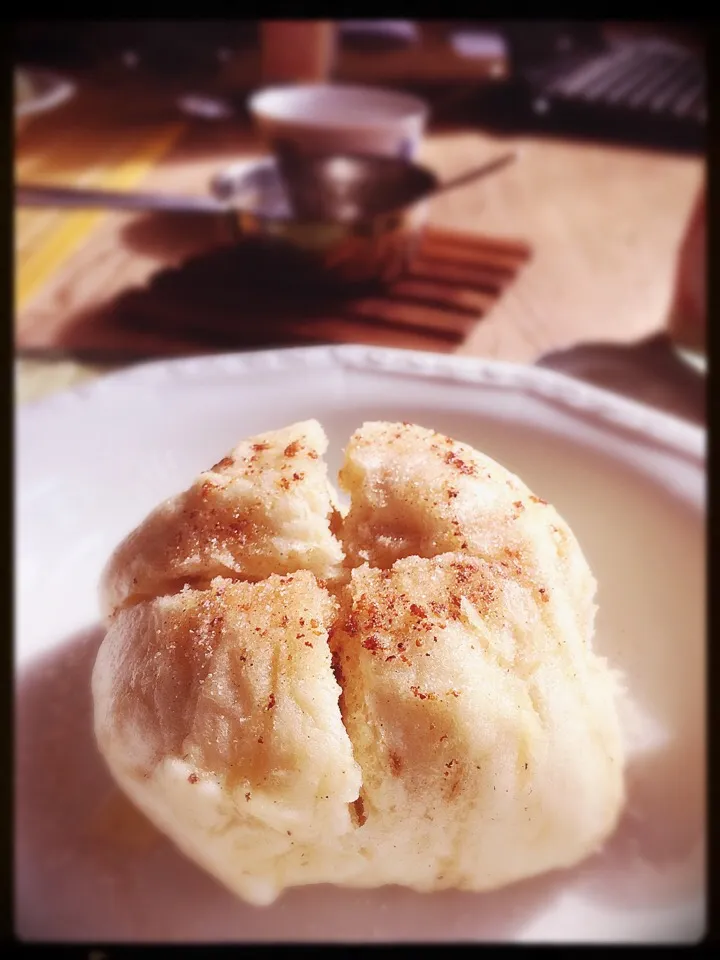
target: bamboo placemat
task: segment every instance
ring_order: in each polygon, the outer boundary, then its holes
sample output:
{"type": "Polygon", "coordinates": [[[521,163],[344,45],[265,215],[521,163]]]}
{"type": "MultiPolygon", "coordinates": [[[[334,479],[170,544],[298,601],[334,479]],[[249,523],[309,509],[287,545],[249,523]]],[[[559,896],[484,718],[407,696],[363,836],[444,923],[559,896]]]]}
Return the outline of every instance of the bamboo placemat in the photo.
{"type": "Polygon", "coordinates": [[[164,268],[153,274],[147,284],[122,292],[69,336],[59,316],[54,323],[18,330],[16,345],[21,350],[59,350],[71,341],[73,354],[158,356],[214,349],[315,342],[355,342],[441,351],[453,351],[511,284],[531,254],[524,242],[430,228],[423,237],[418,256],[406,274],[388,287],[368,287],[349,296],[297,285],[287,264],[254,245],[216,247],[193,255],[178,265],[164,268]]]}

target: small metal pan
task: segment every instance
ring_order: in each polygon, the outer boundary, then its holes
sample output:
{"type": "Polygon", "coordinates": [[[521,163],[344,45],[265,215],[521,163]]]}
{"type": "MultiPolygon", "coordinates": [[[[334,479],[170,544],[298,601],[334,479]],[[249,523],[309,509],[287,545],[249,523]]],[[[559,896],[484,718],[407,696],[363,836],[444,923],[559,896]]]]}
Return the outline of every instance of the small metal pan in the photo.
{"type": "Polygon", "coordinates": [[[228,224],[237,243],[252,238],[269,245],[278,245],[308,267],[308,275],[348,283],[391,280],[405,271],[413,259],[427,218],[428,201],[439,193],[465,185],[499,169],[516,157],[508,153],[443,185],[432,171],[410,161],[386,157],[340,154],[296,159],[292,164],[271,158],[251,164],[241,163],[222,170],[211,180],[209,196],[175,196],[158,193],[127,193],[30,185],[17,185],[15,195],[17,205],[160,211],[215,215],[228,224]]]}

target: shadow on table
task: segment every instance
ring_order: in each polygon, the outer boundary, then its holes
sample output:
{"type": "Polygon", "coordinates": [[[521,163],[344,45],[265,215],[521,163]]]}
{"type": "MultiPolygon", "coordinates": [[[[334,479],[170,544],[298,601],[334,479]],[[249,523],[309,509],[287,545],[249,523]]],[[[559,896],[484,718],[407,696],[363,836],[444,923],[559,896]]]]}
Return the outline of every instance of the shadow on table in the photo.
{"type": "Polygon", "coordinates": [[[22,939],[90,941],[315,940],[362,940],[512,939],[564,891],[580,893],[623,910],[674,903],[695,889],[700,868],[691,855],[701,841],[704,811],[702,777],[682,773],[702,768],[702,757],[688,760],[686,746],[680,740],[629,765],[627,811],[605,851],[572,871],[557,872],[485,895],[451,892],[425,896],[396,887],[373,891],[354,891],[324,886],[291,891],[269,908],[253,908],[241,903],[180,854],[125,800],[113,783],[93,741],[90,675],[103,630],[97,627],[78,634],[21,672],[16,684],[15,858],[16,932],[22,939]]]}
{"type": "Polygon", "coordinates": [[[622,345],[599,343],[581,344],[563,351],[554,352],[541,358],[539,364],[649,405],[698,424],[705,424],[707,419],[707,379],[705,374],[693,368],[677,356],[669,339],[665,335],[659,334],[636,343],[622,345]]]}
{"type": "Polygon", "coordinates": [[[57,347],[78,352],[135,349],[141,356],[184,351],[162,346],[177,341],[207,349],[226,349],[319,342],[355,342],[449,352],[461,343],[512,282],[531,254],[525,243],[428,229],[416,260],[406,274],[388,286],[369,284],[351,288],[325,285],[312,275],[307,267],[269,243],[245,240],[241,245],[233,245],[217,221],[195,216],[157,214],[138,217],[124,229],[123,240],[131,250],[165,264],[145,287],[127,291],[113,301],[70,318],[57,333],[57,347]]]}

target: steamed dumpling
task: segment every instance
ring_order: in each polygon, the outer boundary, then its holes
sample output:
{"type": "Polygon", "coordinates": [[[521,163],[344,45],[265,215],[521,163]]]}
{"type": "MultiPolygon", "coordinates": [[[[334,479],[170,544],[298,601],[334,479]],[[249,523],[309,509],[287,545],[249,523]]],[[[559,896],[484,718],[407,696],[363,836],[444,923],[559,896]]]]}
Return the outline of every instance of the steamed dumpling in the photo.
{"type": "Polygon", "coordinates": [[[257,903],[273,898],[285,884],[322,881],[332,864],[338,839],[351,831],[350,803],[357,798],[361,776],[337,705],[340,691],[332,671],[327,631],[337,615],[337,603],[307,570],[254,583],[215,578],[205,590],[186,589],[121,609],[112,618],[93,671],[97,740],[113,774],[130,798],[188,854],[246,898],[257,903]]]}
{"type": "Polygon", "coordinates": [[[599,848],[613,830],[624,802],[623,763],[615,674],[592,650],[595,582],[575,537],[557,512],[497,463],[465,445],[411,424],[367,423],[351,437],[339,481],[352,499],[346,517],[340,516],[321,456],[328,445],[320,425],[311,421],[248,440],[186,491],[161,506],[120,546],[107,566],[101,588],[109,626],[93,672],[96,738],[114,776],[131,799],[189,856],[250,903],[269,903],[286,887],[323,882],[364,887],[395,883],[426,891],[452,887],[481,891],[576,862],[599,848]]]}
{"type": "Polygon", "coordinates": [[[321,579],[336,576],[343,559],[342,547],[330,530],[330,520],[335,512],[335,493],[327,478],[327,466],[322,458],[327,448],[327,438],[317,421],[307,421],[245,440],[208,470],[202,473],[188,490],[163,502],[123,541],[111,557],[102,578],[102,604],[105,614],[124,604],[180,589],[184,584],[203,585],[216,576],[252,580],[307,569],[321,579]]]}
{"type": "Polygon", "coordinates": [[[614,826],[623,797],[622,748],[614,704],[617,684],[603,662],[590,652],[573,619],[558,613],[568,600],[559,583],[548,590],[548,599],[512,568],[460,553],[448,553],[429,559],[408,556],[384,571],[365,565],[353,571],[342,615],[332,640],[342,671],[344,721],[362,772],[362,825],[358,839],[375,852],[364,881],[405,884],[421,890],[454,887],[475,890],[492,888],[560,866],[570,865],[597,849],[614,826]]]}

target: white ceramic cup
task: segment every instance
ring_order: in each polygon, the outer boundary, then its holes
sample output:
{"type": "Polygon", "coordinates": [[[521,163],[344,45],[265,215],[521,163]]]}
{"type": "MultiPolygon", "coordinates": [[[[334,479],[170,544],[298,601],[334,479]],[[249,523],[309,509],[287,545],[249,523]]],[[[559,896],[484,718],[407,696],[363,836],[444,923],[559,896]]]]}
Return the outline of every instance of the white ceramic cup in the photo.
{"type": "Polygon", "coordinates": [[[302,153],[362,153],[411,159],[416,156],[423,137],[429,113],[428,105],[422,100],[407,94],[371,87],[329,84],[302,84],[289,86],[272,86],[252,94],[248,102],[250,112],[270,147],[280,142],[289,142],[302,153]]]}

